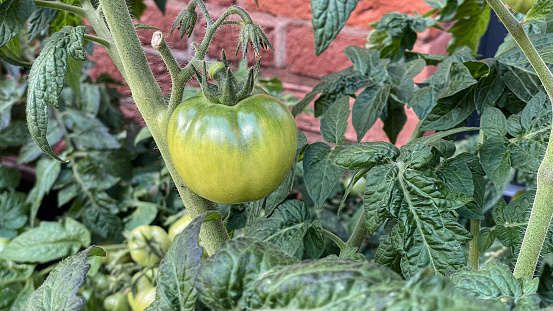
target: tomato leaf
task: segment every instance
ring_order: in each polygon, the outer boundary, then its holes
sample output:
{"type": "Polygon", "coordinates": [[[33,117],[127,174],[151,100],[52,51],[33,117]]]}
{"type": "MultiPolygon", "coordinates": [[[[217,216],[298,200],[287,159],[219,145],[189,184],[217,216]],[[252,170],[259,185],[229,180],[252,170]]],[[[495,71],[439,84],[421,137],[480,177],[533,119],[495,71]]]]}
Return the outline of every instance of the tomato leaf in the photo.
{"type": "Polygon", "coordinates": [[[496,233],[495,229],[485,228],[483,228],[479,233],[477,239],[478,248],[480,252],[484,252],[489,249],[492,245],[496,238],[496,233]]]}
{"type": "MultiPolygon", "coordinates": [[[[528,190],[521,196],[507,204],[502,199],[497,203],[492,212],[494,221],[496,222],[495,235],[502,244],[507,247],[510,247],[514,254],[518,254],[530,216],[535,194],[535,190],[528,190]]],[[[547,231],[546,239],[542,250],[542,254],[547,254],[553,252],[553,230],[550,226],[547,231]]]]}
{"type": "Polygon", "coordinates": [[[84,283],[89,269],[91,265],[86,263],[87,256],[97,248],[91,247],[73,256],[69,257],[56,266],[44,282],[30,297],[23,311],[76,311],[81,310],[84,304],[84,299],[76,294],[79,289],[84,283]]]}
{"type": "Polygon", "coordinates": [[[85,31],[85,27],[79,27],[75,28],[65,27],[50,37],[44,48],[32,67],[29,76],[29,82],[27,98],[27,120],[29,131],[37,144],[42,150],[53,158],[62,161],[51,149],[46,138],[48,122],[48,104],[59,109],[59,96],[63,88],[65,74],[67,67],[67,58],[68,53],[74,58],[78,60],[86,60],[82,39],[85,31]]]}
{"type": "Polygon", "coordinates": [[[159,9],[161,12],[165,14],[165,11],[167,0],[154,0],[154,1],[156,5],[159,9]]]}
{"type": "Polygon", "coordinates": [[[506,181],[511,167],[511,158],[507,148],[508,148],[509,143],[505,137],[497,136],[486,140],[480,149],[480,159],[482,166],[488,177],[494,184],[500,186],[506,181]]]}
{"type": "Polygon", "coordinates": [[[341,175],[345,173],[346,169],[336,165],[334,162],[335,155],[338,154],[338,150],[332,150],[331,147],[321,142],[317,142],[308,146],[304,154],[303,163],[305,173],[304,174],[305,183],[309,194],[316,206],[322,206],[322,205],[330,194],[337,183],[341,175]]]}
{"type": "Polygon", "coordinates": [[[57,178],[59,175],[61,168],[61,164],[58,160],[44,158],[39,161],[36,168],[36,177],[37,179],[35,185],[31,190],[27,198],[27,202],[31,204],[30,221],[32,226],[33,225],[39,208],[45,195],[48,194],[57,178]]]}
{"type": "Polygon", "coordinates": [[[390,85],[385,85],[381,86],[377,85],[369,86],[359,94],[354,103],[352,111],[352,123],[357,135],[357,140],[360,141],[374,124],[380,116],[387,103],[388,98],[390,91],[390,85]]]}
{"type": "Polygon", "coordinates": [[[325,258],[320,260],[299,263],[279,269],[272,269],[253,282],[249,295],[245,295],[239,307],[248,310],[279,309],[309,310],[313,309],[328,310],[349,310],[370,309],[387,294],[385,290],[371,292],[371,287],[386,284],[391,288],[402,284],[401,278],[394,272],[381,266],[364,262],[335,258],[325,258]],[[320,299],[326,297],[329,293],[333,293],[333,299],[320,299]]]}
{"type": "Polygon", "coordinates": [[[295,200],[286,201],[278,206],[271,215],[257,219],[256,221],[248,225],[245,230],[248,236],[273,244],[286,253],[292,256],[296,254],[302,256],[304,249],[311,258],[318,258],[322,253],[324,249],[324,239],[321,232],[320,225],[313,224],[310,214],[303,202],[295,200]]]}
{"type": "Polygon", "coordinates": [[[82,247],[86,247],[90,245],[91,238],[88,229],[80,223],[70,218],[66,218],[63,223],[42,221],[39,226],[26,231],[15,238],[8,243],[0,255],[0,258],[20,262],[30,262],[43,263],[68,256],[74,254],[82,247]]]}
{"type": "Polygon", "coordinates": [[[7,147],[12,146],[22,146],[29,137],[29,131],[27,130],[25,122],[21,121],[15,121],[10,123],[8,126],[1,130],[0,131],[0,145],[7,147]]]}
{"type": "Polygon", "coordinates": [[[0,260],[0,289],[2,292],[2,298],[0,301],[0,310],[22,310],[34,289],[34,285],[30,278],[36,266],[32,265],[16,264],[12,262],[0,260]]]}
{"type": "Polygon", "coordinates": [[[452,34],[452,39],[448,42],[447,51],[452,52],[461,47],[466,46],[476,53],[477,53],[481,38],[484,34],[489,24],[491,8],[487,3],[480,0],[472,0],[468,1],[463,1],[457,9],[457,13],[455,17],[458,21],[447,31],[452,34]]]}
{"type": "Polygon", "coordinates": [[[343,142],[345,138],[345,134],[347,129],[348,123],[348,119],[350,114],[349,105],[349,96],[344,96],[338,100],[330,107],[325,115],[321,119],[320,124],[320,128],[322,136],[325,141],[329,143],[339,144],[343,142]]]}
{"type": "Polygon", "coordinates": [[[38,7],[33,12],[29,18],[28,31],[28,41],[30,42],[37,36],[41,33],[48,28],[48,24],[53,20],[56,15],[58,11],[50,8],[38,7]]]}
{"type": "Polygon", "coordinates": [[[472,76],[468,68],[461,63],[473,59],[469,49],[461,48],[454,52],[447,58],[443,60],[434,74],[420,84],[421,88],[412,94],[408,107],[412,107],[419,118],[424,120],[437,103],[437,100],[446,97],[453,95],[467,88],[476,83],[476,81],[472,76]]]}
{"type": "Polygon", "coordinates": [[[537,0],[535,4],[533,6],[528,12],[525,17],[525,21],[537,20],[542,19],[550,15],[553,11],[553,1],[549,0],[537,0]]]}
{"type": "Polygon", "coordinates": [[[445,130],[453,128],[462,122],[475,110],[474,99],[474,88],[459,92],[452,96],[438,100],[437,103],[426,117],[422,124],[421,129],[423,131],[438,130],[445,130]]]}
{"type": "Polygon", "coordinates": [[[165,256],[159,266],[159,271],[157,279],[156,294],[156,298],[153,304],[145,310],[195,310],[198,294],[194,284],[195,278],[202,264],[203,248],[198,245],[201,226],[207,214],[207,213],[194,219],[184,230],[175,237],[165,256]]]}
{"type": "Polygon", "coordinates": [[[399,149],[390,143],[382,142],[361,142],[363,143],[354,144],[343,149],[336,155],[335,162],[338,165],[346,168],[350,170],[357,170],[363,168],[370,168],[376,165],[385,163],[387,161],[395,161],[400,154],[399,149]]]}
{"type": "Polygon", "coordinates": [[[407,121],[407,117],[405,111],[405,106],[403,102],[399,102],[390,96],[387,101],[387,105],[382,112],[380,117],[384,124],[383,129],[391,143],[395,144],[398,137],[404,125],[407,121]]]}
{"type": "Polygon", "coordinates": [[[0,165],[0,190],[11,190],[16,188],[19,186],[21,179],[21,173],[17,168],[13,167],[7,167],[0,165]]]}
{"type": "MultiPolygon", "coordinates": [[[[43,154],[43,152],[37,144],[29,137],[26,141],[26,143],[21,147],[17,161],[22,164],[27,163],[33,162],[43,154]]],[[[46,137],[49,145],[52,146],[60,142],[63,138],[64,133],[62,128],[60,128],[57,122],[50,118],[46,137]]],[[[25,131],[29,132],[28,131],[25,127],[25,131]]]]}
{"type": "Polygon", "coordinates": [[[507,65],[501,64],[500,66],[501,78],[509,89],[519,98],[527,102],[540,92],[543,92],[543,87],[536,73],[530,68],[526,68],[513,65],[507,65]]]}
{"type": "Polygon", "coordinates": [[[453,273],[449,277],[455,286],[467,294],[476,298],[482,302],[489,302],[499,308],[505,309],[524,310],[538,310],[540,300],[536,293],[538,282],[537,278],[531,281],[523,278],[517,279],[513,276],[510,268],[497,260],[492,260],[479,270],[467,269],[463,269],[453,273]]]}
{"type": "Polygon", "coordinates": [[[225,310],[234,309],[238,304],[243,295],[247,294],[251,282],[259,277],[269,270],[276,267],[291,265],[299,261],[281,251],[274,245],[251,238],[240,237],[223,243],[217,252],[204,261],[196,277],[195,285],[201,300],[208,308],[219,310],[225,310]]]}
{"type": "Polygon", "coordinates": [[[34,1],[30,0],[5,0],[0,5],[0,46],[2,46],[19,34],[19,33],[35,9],[34,1]]]}
{"type": "Polygon", "coordinates": [[[337,35],[344,26],[351,13],[355,8],[359,0],[311,0],[312,22],[314,32],[315,46],[315,51],[316,55],[320,55],[330,44],[335,39],[337,35]]]}
{"type": "MultiPolygon", "coordinates": [[[[374,167],[368,173],[365,199],[366,221],[371,231],[378,229],[389,214],[399,221],[393,226],[390,235],[395,250],[402,250],[397,254],[401,255],[401,269],[404,276],[411,277],[422,268],[431,267],[435,273],[444,273],[465,265],[465,256],[461,244],[470,240],[470,234],[458,223],[456,218],[450,211],[458,208],[470,202],[471,197],[451,191],[438,179],[421,171],[400,169],[401,164],[396,168],[394,164],[374,167]]],[[[386,258],[394,258],[391,254],[386,258]]]]}
{"type": "MultiPolygon", "coordinates": [[[[29,206],[25,201],[25,195],[20,192],[5,192],[0,194],[0,238],[5,238],[10,239],[15,238],[18,234],[18,230],[24,227],[28,220],[28,214],[29,206]]],[[[0,172],[3,171],[3,167],[0,167],[0,172]]],[[[5,175],[1,175],[0,179],[6,176],[5,175]]]]}
{"type": "Polygon", "coordinates": [[[396,165],[381,165],[370,170],[366,178],[366,183],[363,200],[365,212],[365,225],[370,234],[376,232],[392,214],[397,216],[397,211],[399,210],[401,202],[401,195],[397,186],[397,178],[398,171],[396,165]]]}
{"type": "Polygon", "coordinates": [[[112,208],[117,208],[117,201],[116,201],[103,192],[92,191],[93,200],[87,200],[85,204],[86,212],[83,218],[83,223],[89,228],[91,228],[92,232],[97,235],[104,238],[115,242],[119,242],[125,240],[122,234],[123,230],[123,225],[121,220],[115,213],[118,211],[111,211],[112,208]]]}

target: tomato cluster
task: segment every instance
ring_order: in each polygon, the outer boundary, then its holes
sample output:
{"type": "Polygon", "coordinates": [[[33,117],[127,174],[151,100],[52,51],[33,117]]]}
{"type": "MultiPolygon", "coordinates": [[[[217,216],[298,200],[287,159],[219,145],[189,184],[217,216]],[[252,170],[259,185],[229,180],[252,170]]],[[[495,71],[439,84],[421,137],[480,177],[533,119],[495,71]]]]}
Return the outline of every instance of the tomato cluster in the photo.
{"type": "MultiPolygon", "coordinates": [[[[144,225],[135,227],[126,236],[126,244],[105,245],[106,258],[92,257],[97,259],[96,267],[87,279],[88,284],[81,288],[79,293],[89,305],[103,304],[103,310],[110,311],[143,311],[155,300],[156,292],[156,279],[158,272],[158,265],[167,252],[172,240],[188,226],[193,219],[187,214],[174,221],[167,229],[154,225],[144,225]]],[[[1,253],[4,240],[0,239],[0,251],[1,253]]],[[[204,258],[208,257],[204,250],[204,258]]]]}

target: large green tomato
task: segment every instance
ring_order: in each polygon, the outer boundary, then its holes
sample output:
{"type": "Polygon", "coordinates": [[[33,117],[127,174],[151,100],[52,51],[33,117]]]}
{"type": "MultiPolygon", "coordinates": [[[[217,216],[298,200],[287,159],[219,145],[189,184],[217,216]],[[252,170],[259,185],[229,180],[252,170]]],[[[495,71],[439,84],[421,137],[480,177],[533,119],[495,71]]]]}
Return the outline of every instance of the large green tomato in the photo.
{"type": "Polygon", "coordinates": [[[136,262],[144,266],[156,264],[160,262],[162,255],[166,252],[169,247],[171,242],[166,231],[162,228],[158,226],[152,226],[142,225],[133,229],[127,239],[131,258],[136,262]],[[153,251],[151,247],[155,247],[158,252],[153,251]]]}
{"type": "Polygon", "coordinates": [[[168,148],[177,172],[191,190],[205,198],[218,203],[231,204],[254,201],[267,196],[279,186],[286,176],[294,161],[297,144],[297,131],[294,119],[287,107],[273,97],[263,94],[253,95],[232,106],[212,103],[202,93],[181,103],[171,116],[168,128],[168,148]]]}
{"type": "Polygon", "coordinates": [[[148,307],[155,299],[156,291],[156,287],[151,287],[138,291],[135,298],[131,291],[127,294],[127,300],[133,311],[142,311],[148,307]]]}

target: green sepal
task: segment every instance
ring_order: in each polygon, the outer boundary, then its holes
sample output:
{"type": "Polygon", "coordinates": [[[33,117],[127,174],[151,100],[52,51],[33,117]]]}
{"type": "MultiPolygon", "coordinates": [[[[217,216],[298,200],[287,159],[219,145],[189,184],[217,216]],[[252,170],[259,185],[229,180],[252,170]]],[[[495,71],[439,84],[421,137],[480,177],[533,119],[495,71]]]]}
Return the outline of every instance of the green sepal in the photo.
{"type": "Polygon", "coordinates": [[[212,73],[213,77],[217,82],[217,84],[213,84],[207,81],[208,74],[207,69],[207,64],[203,62],[203,74],[201,74],[193,67],[194,71],[202,89],[204,95],[210,102],[232,106],[250,96],[253,90],[255,80],[259,71],[260,63],[260,58],[258,58],[256,64],[249,70],[248,75],[243,81],[238,81],[231,71],[224,50],[222,53],[222,62],[224,66],[224,70],[220,69],[212,73]]]}

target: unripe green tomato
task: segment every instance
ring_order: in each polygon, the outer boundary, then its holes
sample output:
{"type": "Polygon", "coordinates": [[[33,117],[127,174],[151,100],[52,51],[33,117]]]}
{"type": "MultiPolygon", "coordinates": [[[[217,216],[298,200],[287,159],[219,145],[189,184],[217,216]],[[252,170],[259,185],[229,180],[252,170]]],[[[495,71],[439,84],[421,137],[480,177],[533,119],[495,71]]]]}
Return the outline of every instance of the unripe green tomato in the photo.
{"type": "Polygon", "coordinates": [[[504,4],[505,3],[515,12],[526,14],[533,6],[537,0],[504,0],[504,4]]]}
{"type": "Polygon", "coordinates": [[[156,287],[150,287],[137,292],[136,296],[135,298],[131,291],[127,294],[127,300],[133,311],[142,311],[148,307],[155,299],[156,291],[156,287]]]}
{"type": "Polygon", "coordinates": [[[297,144],[297,131],[294,119],[287,107],[275,98],[268,95],[253,95],[232,106],[212,103],[201,93],[182,102],[173,113],[169,122],[167,138],[169,151],[177,172],[188,187],[200,196],[217,203],[230,204],[255,201],[268,195],[278,187],[287,175],[294,161],[297,144]]]}
{"type": "Polygon", "coordinates": [[[168,231],[168,235],[171,241],[173,240],[175,236],[184,230],[192,220],[191,216],[188,214],[179,219],[170,226],[168,231]]]}
{"type": "Polygon", "coordinates": [[[107,275],[102,273],[98,273],[93,279],[95,286],[96,289],[100,291],[102,291],[108,289],[110,285],[110,281],[108,276],[107,275]]]}
{"type": "MultiPolygon", "coordinates": [[[[363,177],[361,177],[353,186],[350,190],[349,194],[355,196],[360,196],[364,194],[365,185],[367,180],[363,177]]],[[[347,188],[350,183],[353,179],[354,176],[347,176],[343,183],[345,189],[346,188],[347,188]]]]}
{"type": "Polygon", "coordinates": [[[132,284],[133,285],[135,290],[140,291],[155,286],[155,280],[157,275],[158,269],[157,267],[156,267],[152,269],[148,269],[145,273],[143,272],[138,272],[133,275],[131,280],[132,284]]]}
{"type": "Polygon", "coordinates": [[[4,238],[0,238],[0,254],[2,251],[9,242],[9,240],[4,238]]]}
{"type": "Polygon", "coordinates": [[[104,300],[103,305],[105,310],[108,311],[130,311],[130,306],[127,300],[127,299],[123,293],[118,293],[107,296],[104,300]]]}
{"type": "Polygon", "coordinates": [[[110,250],[106,251],[105,263],[110,264],[114,264],[119,263],[119,264],[131,262],[132,258],[131,260],[128,250],[129,249],[120,249],[116,250],[110,250]]]}
{"type": "MultiPolygon", "coordinates": [[[[191,216],[189,215],[185,215],[170,226],[168,233],[169,236],[171,240],[172,241],[176,235],[182,232],[189,224],[192,220],[191,216]]],[[[202,243],[201,239],[199,239],[199,246],[201,246],[204,250],[203,254],[203,258],[204,260],[209,257],[209,256],[202,243]]]]}
{"type": "Polygon", "coordinates": [[[157,248],[159,252],[165,253],[170,245],[171,242],[165,230],[158,226],[152,226],[142,225],[133,229],[127,239],[131,258],[138,263],[145,266],[159,263],[161,259],[150,247],[147,241],[150,241],[150,245],[157,248]]]}

